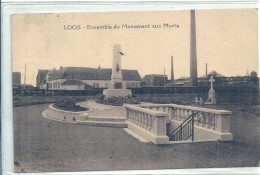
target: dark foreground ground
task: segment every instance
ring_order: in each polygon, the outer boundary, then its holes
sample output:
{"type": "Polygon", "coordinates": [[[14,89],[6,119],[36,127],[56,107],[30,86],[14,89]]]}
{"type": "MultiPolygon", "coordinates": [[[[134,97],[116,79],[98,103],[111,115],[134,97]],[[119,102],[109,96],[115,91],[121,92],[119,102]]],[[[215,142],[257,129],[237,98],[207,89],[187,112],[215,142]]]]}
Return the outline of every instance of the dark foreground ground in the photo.
{"type": "Polygon", "coordinates": [[[231,129],[235,131],[234,136],[236,141],[232,142],[214,142],[172,145],[165,145],[161,146],[148,143],[142,143],[126,133],[120,128],[94,127],[83,125],[58,122],[43,118],[41,113],[47,108],[47,104],[18,107],[14,107],[15,161],[19,171],[23,172],[72,171],[111,170],[150,169],[196,168],[227,167],[239,167],[256,166],[259,161],[258,147],[259,139],[259,128],[259,118],[253,118],[248,119],[242,116],[232,116],[231,129]],[[243,137],[239,136],[237,132],[243,132],[243,137]],[[251,142],[256,142],[251,144],[247,143],[246,138],[251,142]],[[257,140],[251,141],[254,137],[257,140]]]}

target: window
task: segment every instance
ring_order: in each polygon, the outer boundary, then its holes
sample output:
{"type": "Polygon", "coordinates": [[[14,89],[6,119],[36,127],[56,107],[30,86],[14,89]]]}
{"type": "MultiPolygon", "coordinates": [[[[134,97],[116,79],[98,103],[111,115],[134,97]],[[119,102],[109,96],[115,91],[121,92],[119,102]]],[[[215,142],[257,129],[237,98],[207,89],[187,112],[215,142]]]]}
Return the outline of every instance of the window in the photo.
{"type": "Polygon", "coordinates": [[[96,88],[100,87],[99,86],[99,83],[93,83],[93,87],[96,88]]]}

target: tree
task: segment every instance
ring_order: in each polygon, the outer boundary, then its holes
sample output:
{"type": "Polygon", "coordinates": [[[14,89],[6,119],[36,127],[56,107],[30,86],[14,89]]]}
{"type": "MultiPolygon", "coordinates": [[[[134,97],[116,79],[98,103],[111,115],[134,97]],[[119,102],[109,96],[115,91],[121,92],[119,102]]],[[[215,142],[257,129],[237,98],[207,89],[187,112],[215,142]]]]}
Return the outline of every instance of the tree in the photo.
{"type": "Polygon", "coordinates": [[[250,74],[250,77],[257,77],[257,73],[254,71],[253,70],[250,74]]]}
{"type": "Polygon", "coordinates": [[[250,74],[250,81],[254,83],[255,85],[259,80],[257,76],[257,73],[254,71],[253,70],[250,74]]]}

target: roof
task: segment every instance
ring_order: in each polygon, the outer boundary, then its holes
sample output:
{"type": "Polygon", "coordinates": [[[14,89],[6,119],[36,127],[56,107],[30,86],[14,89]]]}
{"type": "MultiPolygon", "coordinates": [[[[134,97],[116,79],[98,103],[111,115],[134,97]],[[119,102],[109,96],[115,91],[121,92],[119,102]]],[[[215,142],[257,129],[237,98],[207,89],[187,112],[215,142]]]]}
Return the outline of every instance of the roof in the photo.
{"type": "Polygon", "coordinates": [[[175,80],[177,81],[181,81],[185,80],[189,81],[190,78],[188,77],[181,77],[175,80]]]}
{"type": "Polygon", "coordinates": [[[72,79],[68,80],[61,84],[64,85],[84,85],[86,84],[81,81],[77,79],[72,79]]]}
{"type": "MultiPolygon", "coordinates": [[[[49,80],[65,79],[69,79],[88,80],[111,80],[112,69],[104,68],[95,68],[77,67],[67,67],[57,70],[52,70],[50,73],[49,80]]],[[[122,69],[123,80],[126,81],[141,81],[141,78],[137,70],[128,70],[122,69]]]]}
{"type": "Polygon", "coordinates": [[[149,74],[147,75],[143,76],[145,77],[167,77],[167,75],[157,74],[149,74]]]}
{"type": "Polygon", "coordinates": [[[220,77],[224,77],[224,76],[220,74],[215,71],[212,71],[210,72],[206,75],[205,75],[198,78],[208,78],[209,76],[220,77]]]}
{"type": "Polygon", "coordinates": [[[166,83],[165,87],[173,87],[174,86],[174,82],[170,82],[166,83]]]}
{"type": "Polygon", "coordinates": [[[37,78],[39,82],[44,82],[42,81],[46,80],[46,75],[49,71],[50,73],[50,70],[46,70],[38,69],[38,71],[37,78]]]}
{"type": "Polygon", "coordinates": [[[30,84],[13,84],[13,87],[16,87],[25,88],[23,87],[28,88],[34,88],[34,86],[30,84]]]}
{"type": "Polygon", "coordinates": [[[49,70],[38,69],[38,74],[41,75],[45,75],[49,72],[51,71],[49,70]]]}

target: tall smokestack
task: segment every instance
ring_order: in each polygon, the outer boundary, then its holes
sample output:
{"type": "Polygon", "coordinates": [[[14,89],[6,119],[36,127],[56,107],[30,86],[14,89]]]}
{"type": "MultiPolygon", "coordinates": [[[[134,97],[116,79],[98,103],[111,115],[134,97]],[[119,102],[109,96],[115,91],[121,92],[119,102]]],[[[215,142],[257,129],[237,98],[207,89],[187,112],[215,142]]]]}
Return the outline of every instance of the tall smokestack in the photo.
{"type": "Polygon", "coordinates": [[[207,62],[206,65],[206,75],[208,75],[207,70],[207,62]]]}
{"type": "Polygon", "coordinates": [[[197,61],[196,44],[196,27],[195,14],[195,10],[191,10],[190,17],[190,85],[193,86],[197,86],[197,61]]]}
{"type": "Polygon", "coordinates": [[[171,56],[171,82],[174,82],[174,71],[173,60],[173,56],[171,56]]]}

